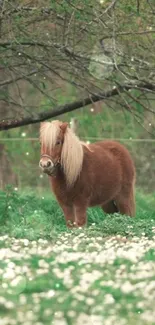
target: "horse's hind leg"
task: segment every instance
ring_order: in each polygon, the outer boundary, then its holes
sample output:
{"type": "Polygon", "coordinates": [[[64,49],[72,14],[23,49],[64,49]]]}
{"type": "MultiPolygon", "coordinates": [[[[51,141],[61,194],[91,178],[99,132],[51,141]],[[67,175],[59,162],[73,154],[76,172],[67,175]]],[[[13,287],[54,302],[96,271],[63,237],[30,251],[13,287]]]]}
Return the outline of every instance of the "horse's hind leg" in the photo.
{"type": "Polygon", "coordinates": [[[123,192],[118,195],[118,197],[116,197],[116,203],[119,213],[123,215],[127,215],[133,217],[135,216],[135,202],[134,189],[132,186],[132,188],[128,195],[125,193],[123,193],[123,192]]]}
{"type": "Polygon", "coordinates": [[[118,212],[117,206],[116,205],[114,201],[111,201],[107,203],[102,205],[101,207],[105,213],[110,214],[112,214],[118,212]]]}

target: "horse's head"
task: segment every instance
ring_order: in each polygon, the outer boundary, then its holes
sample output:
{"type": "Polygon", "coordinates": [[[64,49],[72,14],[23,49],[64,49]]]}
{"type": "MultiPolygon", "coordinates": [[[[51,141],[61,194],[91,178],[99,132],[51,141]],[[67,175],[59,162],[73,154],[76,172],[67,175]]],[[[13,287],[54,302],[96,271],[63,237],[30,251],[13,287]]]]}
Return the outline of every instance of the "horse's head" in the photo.
{"type": "Polygon", "coordinates": [[[40,136],[41,152],[41,156],[40,160],[39,165],[43,172],[49,175],[55,175],[57,168],[60,164],[61,160],[61,155],[64,139],[65,133],[68,125],[69,124],[58,121],[57,121],[50,122],[45,122],[41,123],[40,130],[40,136]]]}

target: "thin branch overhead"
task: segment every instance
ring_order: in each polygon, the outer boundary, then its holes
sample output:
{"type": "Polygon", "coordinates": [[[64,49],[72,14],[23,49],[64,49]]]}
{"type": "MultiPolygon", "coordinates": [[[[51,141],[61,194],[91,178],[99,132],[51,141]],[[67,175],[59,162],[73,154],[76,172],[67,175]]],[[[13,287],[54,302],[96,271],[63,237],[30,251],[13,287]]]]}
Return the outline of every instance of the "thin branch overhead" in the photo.
{"type": "Polygon", "coordinates": [[[155,7],[151,1],[142,0],[136,1],[131,5],[125,6],[124,1],[120,0],[97,1],[93,0],[87,1],[78,0],[72,1],[52,1],[48,0],[26,1],[14,1],[1,1],[0,34],[0,101],[5,103],[5,110],[0,107],[0,131],[34,123],[72,111],[98,101],[103,101],[110,107],[122,107],[129,108],[128,100],[133,100],[132,107],[135,107],[134,115],[139,104],[147,112],[153,112],[154,108],[147,104],[151,96],[155,99],[155,62],[154,58],[155,48],[155,28],[154,15],[155,7]],[[21,120],[8,118],[13,116],[16,102],[16,116],[22,116],[21,120]],[[127,96],[128,89],[132,91],[131,96],[127,96]],[[139,93],[144,93],[139,103],[139,93]],[[33,106],[33,111],[29,108],[33,106]]]}
{"type": "MultiPolygon", "coordinates": [[[[38,123],[42,121],[44,121],[48,119],[54,118],[63,114],[69,112],[79,109],[93,103],[113,97],[118,95],[123,92],[131,90],[134,87],[131,85],[124,85],[118,88],[115,88],[111,91],[104,92],[84,98],[84,99],[70,103],[63,105],[60,106],[54,109],[39,113],[34,116],[23,118],[19,120],[18,119],[6,121],[4,120],[0,122],[0,131],[4,130],[8,130],[14,128],[15,128],[26,125],[38,123]]],[[[153,86],[150,84],[145,84],[141,85],[140,83],[139,88],[140,89],[142,85],[143,89],[151,90],[155,91],[155,85],[153,86]]]]}

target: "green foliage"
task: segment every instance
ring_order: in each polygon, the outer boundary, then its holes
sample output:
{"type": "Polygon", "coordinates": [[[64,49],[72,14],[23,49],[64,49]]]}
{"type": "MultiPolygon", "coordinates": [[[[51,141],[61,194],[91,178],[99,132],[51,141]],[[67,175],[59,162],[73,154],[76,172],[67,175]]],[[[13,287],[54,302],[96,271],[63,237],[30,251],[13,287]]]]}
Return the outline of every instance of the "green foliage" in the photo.
{"type": "MultiPolygon", "coordinates": [[[[53,1],[51,0],[51,8],[55,10],[58,14],[64,14],[72,15],[73,9],[75,9],[74,15],[78,22],[79,19],[81,23],[82,22],[89,22],[91,18],[91,14],[93,5],[94,5],[94,1],[90,0],[85,0],[79,3],[79,1],[77,0],[72,1],[72,3],[69,2],[64,0],[58,1],[59,2],[53,1]]],[[[99,7],[99,4],[96,5],[99,7]]]]}
{"type": "MultiPolygon", "coordinates": [[[[54,239],[57,233],[65,230],[66,228],[62,211],[50,193],[45,197],[36,195],[32,192],[24,193],[19,193],[9,186],[5,192],[0,192],[1,201],[0,208],[0,213],[1,217],[0,222],[1,225],[0,230],[0,234],[6,233],[6,228],[13,236],[20,237],[26,237],[32,240],[40,237],[50,238],[54,239]]],[[[94,209],[88,209],[88,224],[96,223],[96,227],[89,230],[89,228],[85,231],[89,234],[99,235],[106,236],[119,234],[123,236],[131,236],[135,235],[140,236],[143,232],[150,237],[152,236],[152,228],[155,224],[155,204],[152,195],[148,195],[147,198],[141,194],[137,194],[137,215],[134,219],[116,214],[113,216],[104,215],[102,211],[98,208],[94,209]]]]}

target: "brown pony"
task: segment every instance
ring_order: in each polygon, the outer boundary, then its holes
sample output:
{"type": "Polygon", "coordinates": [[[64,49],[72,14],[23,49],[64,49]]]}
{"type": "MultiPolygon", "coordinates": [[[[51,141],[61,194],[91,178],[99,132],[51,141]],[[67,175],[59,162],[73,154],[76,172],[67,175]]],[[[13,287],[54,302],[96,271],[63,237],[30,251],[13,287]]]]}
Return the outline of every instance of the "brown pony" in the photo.
{"type": "Polygon", "coordinates": [[[109,140],[98,142],[88,145],[81,141],[68,126],[68,124],[59,121],[43,122],[40,127],[41,157],[39,164],[43,172],[48,173],[53,191],[65,215],[67,226],[84,226],[86,223],[86,211],[88,207],[95,206],[100,206],[107,213],[111,214],[117,212],[130,216],[135,216],[135,199],[134,195],[135,175],[135,170],[133,162],[127,149],[118,142],[109,140]]]}

